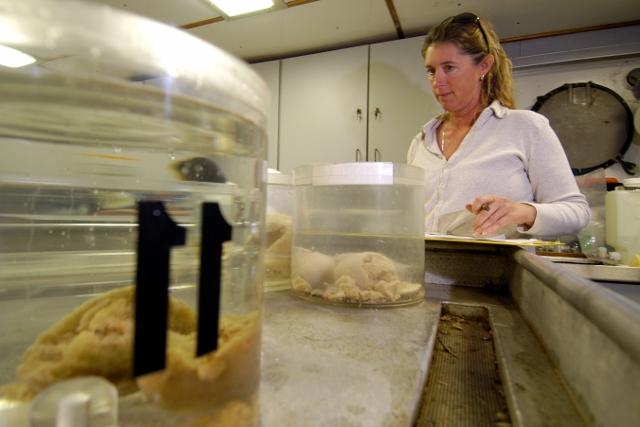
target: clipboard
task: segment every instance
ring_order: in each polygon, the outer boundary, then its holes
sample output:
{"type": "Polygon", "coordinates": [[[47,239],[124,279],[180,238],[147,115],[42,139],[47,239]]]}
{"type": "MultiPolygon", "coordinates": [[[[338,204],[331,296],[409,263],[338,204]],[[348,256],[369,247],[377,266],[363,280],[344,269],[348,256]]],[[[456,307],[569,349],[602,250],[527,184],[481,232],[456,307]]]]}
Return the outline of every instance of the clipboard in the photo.
{"type": "Polygon", "coordinates": [[[566,244],[559,241],[550,241],[532,238],[515,238],[493,237],[481,238],[465,236],[459,236],[447,234],[433,233],[425,233],[425,241],[436,241],[453,242],[470,243],[496,245],[519,246],[532,247],[555,246],[562,246],[566,244]]]}

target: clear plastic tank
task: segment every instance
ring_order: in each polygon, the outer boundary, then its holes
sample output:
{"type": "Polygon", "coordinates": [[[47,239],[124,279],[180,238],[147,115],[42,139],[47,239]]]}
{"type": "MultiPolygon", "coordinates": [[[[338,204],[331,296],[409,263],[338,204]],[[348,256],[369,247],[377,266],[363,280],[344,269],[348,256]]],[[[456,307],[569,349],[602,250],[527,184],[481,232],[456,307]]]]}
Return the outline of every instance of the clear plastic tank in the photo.
{"type": "Polygon", "coordinates": [[[265,291],[290,289],[291,266],[292,225],[294,195],[291,176],[280,172],[274,169],[268,169],[267,181],[266,241],[265,260],[265,291]]]}
{"type": "Polygon", "coordinates": [[[266,114],[269,96],[265,84],[249,67],[213,46],[174,28],[90,2],[0,0],[0,50],[30,55],[35,62],[19,67],[0,66],[0,353],[0,420],[12,426],[43,425],[56,419],[90,419],[89,425],[109,425],[115,412],[118,426],[256,425],[259,374],[265,201],[266,114]]]}
{"type": "Polygon", "coordinates": [[[424,263],[425,259],[424,240],[424,171],[420,168],[402,164],[369,162],[326,165],[302,166],[294,170],[295,200],[292,264],[292,289],[296,294],[317,301],[364,306],[389,306],[410,304],[423,300],[424,263]]]}

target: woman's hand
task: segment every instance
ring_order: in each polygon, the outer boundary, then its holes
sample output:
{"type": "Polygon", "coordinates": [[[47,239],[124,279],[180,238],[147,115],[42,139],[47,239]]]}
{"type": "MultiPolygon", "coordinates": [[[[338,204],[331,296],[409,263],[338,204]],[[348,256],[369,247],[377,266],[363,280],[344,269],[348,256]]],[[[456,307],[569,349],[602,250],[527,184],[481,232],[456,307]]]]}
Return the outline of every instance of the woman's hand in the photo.
{"type": "Polygon", "coordinates": [[[472,203],[465,206],[468,211],[477,216],[474,225],[474,235],[484,236],[495,234],[502,227],[510,225],[519,225],[528,228],[532,226],[535,220],[537,212],[533,206],[525,203],[517,203],[503,197],[488,195],[478,196],[472,203]]]}

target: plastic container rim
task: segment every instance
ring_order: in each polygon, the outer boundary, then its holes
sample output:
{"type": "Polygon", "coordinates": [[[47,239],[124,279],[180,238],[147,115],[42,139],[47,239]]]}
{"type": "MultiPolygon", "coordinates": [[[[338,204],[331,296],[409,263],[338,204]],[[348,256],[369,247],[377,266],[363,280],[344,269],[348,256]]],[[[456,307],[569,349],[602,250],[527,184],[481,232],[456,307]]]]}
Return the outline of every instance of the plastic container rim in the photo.
{"type": "Polygon", "coordinates": [[[424,186],[424,170],[418,167],[401,163],[385,162],[351,162],[350,163],[320,164],[299,166],[293,170],[293,182],[295,186],[307,185],[318,186],[341,185],[407,185],[424,186]]]}
{"type": "MultiPolygon", "coordinates": [[[[83,68],[73,67],[73,74],[103,77],[117,81],[132,82],[155,78],[163,79],[162,91],[167,94],[190,97],[244,118],[261,127],[266,127],[270,102],[270,94],[266,83],[246,62],[187,32],[158,21],[105,5],[74,0],[43,1],[39,0],[0,0],[0,44],[45,58],[62,54],[88,60],[83,68]]],[[[63,68],[63,75],[71,72],[63,68]]],[[[28,72],[32,64],[23,69],[28,72]]]]}

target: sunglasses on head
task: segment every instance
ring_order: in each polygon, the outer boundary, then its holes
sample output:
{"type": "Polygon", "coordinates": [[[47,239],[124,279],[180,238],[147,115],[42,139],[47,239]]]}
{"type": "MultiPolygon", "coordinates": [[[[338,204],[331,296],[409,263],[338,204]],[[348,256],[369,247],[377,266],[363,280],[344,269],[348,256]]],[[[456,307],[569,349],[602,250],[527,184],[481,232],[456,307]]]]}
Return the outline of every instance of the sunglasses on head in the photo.
{"type": "Polygon", "coordinates": [[[481,33],[487,48],[487,53],[489,50],[489,45],[487,36],[481,24],[480,19],[477,15],[469,12],[465,12],[457,15],[452,18],[451,23],[464,24],[473,24],[477,25],[481,33]]]}

